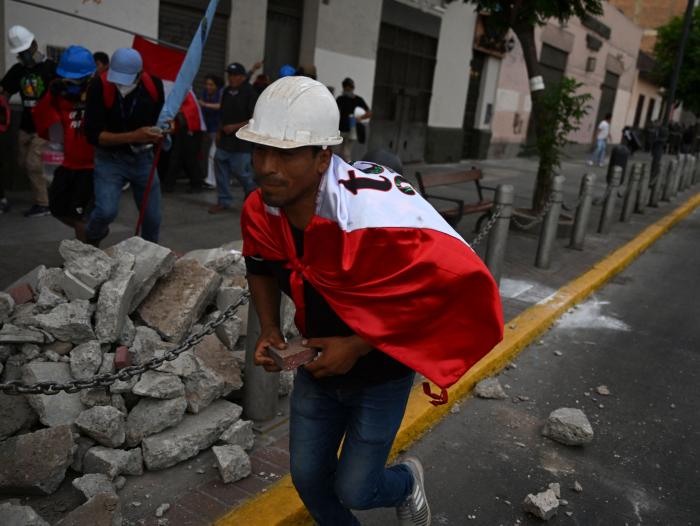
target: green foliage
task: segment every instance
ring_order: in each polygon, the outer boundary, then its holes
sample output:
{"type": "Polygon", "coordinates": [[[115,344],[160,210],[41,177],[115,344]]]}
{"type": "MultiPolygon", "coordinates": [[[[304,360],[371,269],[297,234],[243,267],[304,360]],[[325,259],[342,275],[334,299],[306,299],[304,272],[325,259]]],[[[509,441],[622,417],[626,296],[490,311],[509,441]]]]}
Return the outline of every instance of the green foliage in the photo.
{"type": "MultiPolygon", "coordinates": [[[[676,99],[684,102],[684,107],[696,114],[700,114],[700,67],[700,7],[695,7],[693,14],[693,19],[686,45],[676,93],[676,99]]],[[[654,75],[660,85],[669,86],[672,73],[676,59],[683,28],[683,17],[675,17],[664,26],[659,28],[657,39],[654,50],[656,65],[654,75]]]]}
{"type": "Polygon", "coordinates": [[[554,168],[559,166],[564,148],[572,142],[567,139],[571,133],[579,129],[581,121],[591,108],[589,104],[593,97],[589,94],[577,94],[577,91],[584,85],[569,77],[563,77],[559,83],[549,85],[545,90],[540,99],[539,118],[543,120],[543,132],[537,136],[535,147],[540,158],[540,169],[552,173],[554,168]]]}
{"type": "Polygon", "coordinates": [[[508,1],[498,0],[466,0],[467,2],[476,5],[479,12],[488,12],[493,20],[500,22],[503,26],[513,28],[518,25],[528,26],[539,25],[544,25],[549,18],[556,18],[563,23],[573,16],[582,17],[586,15],[603,15],[602,0],[512,0],[508,1]]]}

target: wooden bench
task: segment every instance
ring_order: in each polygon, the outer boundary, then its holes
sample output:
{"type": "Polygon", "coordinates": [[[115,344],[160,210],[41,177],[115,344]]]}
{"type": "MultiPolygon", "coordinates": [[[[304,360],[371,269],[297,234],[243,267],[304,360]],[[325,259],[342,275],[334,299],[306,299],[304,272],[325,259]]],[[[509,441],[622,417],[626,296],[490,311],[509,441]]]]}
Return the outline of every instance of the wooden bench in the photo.
{"type": "Polygon", "coordinates": [[[484,199],[483,190],[495,190],[495,188],[485,186],[480,183],[483,178],[483,172],[475,167],[468,170],[456,172],[425,174],[419,172],[415,174],[421,195],[432,204],[451,226],[455,227],[462,217],[469,214],[482,213],[483,217],[478,220],[477,227],[492,208],[493,201],[484,199]],[[465,203],[464,200],[429,194],[427,190],[435,187],[456,185],[471,182],[475,184],[478,196],[478,202],[470,203],[465,203]],[[433,201],[445,202],[437,206],[433,201]]]}

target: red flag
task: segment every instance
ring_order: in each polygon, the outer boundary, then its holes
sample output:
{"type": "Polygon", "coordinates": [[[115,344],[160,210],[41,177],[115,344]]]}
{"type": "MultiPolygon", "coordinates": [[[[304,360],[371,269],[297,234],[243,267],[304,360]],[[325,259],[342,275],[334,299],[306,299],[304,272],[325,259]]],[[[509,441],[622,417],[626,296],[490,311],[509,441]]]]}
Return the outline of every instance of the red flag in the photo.
{"type": "MultiPolygon", "coordinates": [[[[131,46],[141,54],[145,71],[163,80],[166,98],[176,78],[185,56],[184,52],[156,44],[136,35],[131,46]]],[[[200,131],[205,130],[204,120],[198,103],[194,93],[190,91],[180,109],[186,119],[189,131],[200,131]]]]}

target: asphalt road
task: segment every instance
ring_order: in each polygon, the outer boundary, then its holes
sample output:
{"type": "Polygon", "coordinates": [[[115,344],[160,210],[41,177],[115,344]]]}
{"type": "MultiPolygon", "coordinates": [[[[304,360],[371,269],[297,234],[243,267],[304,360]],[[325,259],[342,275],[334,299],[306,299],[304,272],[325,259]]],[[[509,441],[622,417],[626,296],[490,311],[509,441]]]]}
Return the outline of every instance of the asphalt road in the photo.
{"type": "MultiPolygon", "coordinates": [[[[700,311],[698,270],[700,250],[700,210],[674,228],[630,266],[586,302],[568,313],[538,342],[526,349],[515,362],[516,368],[506,370],[498,377],[511,398],[501,401],[470,398],[414,446],[410,453],[421,457],[426,468],[426,483],[435,525],[526,525],[543,523],[523,512],[520,504],[527,494],[544,490],[550,482],[560,482],[567,506],[561,506],[549,525],[700,525],[700,311]],[[583,447],[567,447],[540,436],[547,415],[558,407],[577,407],[586,411],[595,431],[593,442],[583,447]],[[611,394],[603,397],[595,389],[604,384],[611,394]],[[571,489],[577,480],[584,490],[579,493],[571,489]]],[[[358,513],[364,525],[395,524],[394,511],[387,509],[358,513]]]]}

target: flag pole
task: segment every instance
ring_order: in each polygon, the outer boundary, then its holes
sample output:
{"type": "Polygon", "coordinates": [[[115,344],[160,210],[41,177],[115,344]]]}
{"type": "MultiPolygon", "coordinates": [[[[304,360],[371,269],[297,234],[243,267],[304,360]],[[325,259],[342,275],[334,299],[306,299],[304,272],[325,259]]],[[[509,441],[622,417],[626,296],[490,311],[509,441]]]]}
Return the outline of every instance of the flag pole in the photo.
{"type": "Polygon", "coordinates": [[[40,9],[56,13],[91,23],[135,36],[138,36],[157,43],[176,49],[183,51],[187,51],[186,47],[164,40],[143,34],[127,29],[72,13],[60,10],[56,8],[39,4],[26,0],[11,0],[14,2],[34,7],[40,9]]]}

